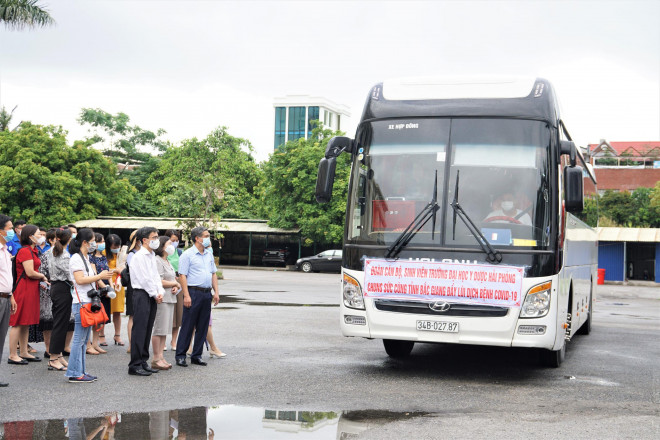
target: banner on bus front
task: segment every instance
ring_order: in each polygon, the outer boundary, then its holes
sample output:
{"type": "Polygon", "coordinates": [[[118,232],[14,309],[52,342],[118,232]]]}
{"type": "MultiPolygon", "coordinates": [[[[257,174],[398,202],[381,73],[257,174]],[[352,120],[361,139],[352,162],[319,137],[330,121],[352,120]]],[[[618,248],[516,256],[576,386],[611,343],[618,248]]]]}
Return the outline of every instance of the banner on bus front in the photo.
{"type": "Polygon", "coordinates": [[[365,266],[364,296],[381,298],[429,300],[468,303],[507,307],[521,306],[523,272],[523,267],[417,261],[393,261],[378,259],[366,259],[365,266]]]}

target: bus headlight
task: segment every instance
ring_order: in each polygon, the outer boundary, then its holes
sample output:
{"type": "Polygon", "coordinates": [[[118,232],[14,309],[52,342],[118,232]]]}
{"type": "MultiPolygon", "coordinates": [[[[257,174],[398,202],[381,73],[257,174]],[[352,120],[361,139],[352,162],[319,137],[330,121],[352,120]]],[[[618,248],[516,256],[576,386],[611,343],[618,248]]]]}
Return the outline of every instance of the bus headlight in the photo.
{"type": "Polygon", "coordinates": [[[550,308],[552,282],[550,281],[533,287],[528,291],[521,309],[520,316],[522,318],[538,318],[547,315],[550,308]]]}
{"type": "Polygon", "coordinates": [[[350,308],[357,309],[365,310],[363,295],[359,284],[357,280],[350,276],[344,273],[343,278],[343,301],[345,306],[350,308]]]}

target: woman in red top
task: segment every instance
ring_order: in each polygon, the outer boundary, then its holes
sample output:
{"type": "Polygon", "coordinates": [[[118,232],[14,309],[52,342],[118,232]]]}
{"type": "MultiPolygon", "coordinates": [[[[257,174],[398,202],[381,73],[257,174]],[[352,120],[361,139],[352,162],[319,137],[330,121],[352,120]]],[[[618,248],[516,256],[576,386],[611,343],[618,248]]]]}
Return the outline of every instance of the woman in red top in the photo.
{"type": "Polygon", "coordinates": [[[16,275],[14,297],[17,304],[17,310],[15,314],[11,315],[9,324],[11,328],[9,336],[9,348],[10,354],[7,363],[17,365],[25,365],[29,362],[38,362],[42,360],[28,353],[28,342],[29,326],[39,322],[39,282],[49,283],[46,276],[38,272],[41,263],[36,247],[40,238],[36,236],[39,230],[36,225],[27,225],[22,229],[20,242],[23,247],[18,252],[16,256],[16,275]],[[20,357],[17,353],[17,344],[20,344],[20,357]]]}

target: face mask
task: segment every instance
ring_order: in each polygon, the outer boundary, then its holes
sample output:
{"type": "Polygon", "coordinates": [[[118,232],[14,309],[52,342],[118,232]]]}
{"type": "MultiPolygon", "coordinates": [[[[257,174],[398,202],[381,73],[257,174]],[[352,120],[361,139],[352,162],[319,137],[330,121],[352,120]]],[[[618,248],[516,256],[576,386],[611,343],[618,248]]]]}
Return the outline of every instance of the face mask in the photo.
{"type": "Polygon", "coordinates": [[[501,204],[501,206],[502,210],[507,211],[509,211],[513,209],[513,202],[511,201],[503,201],[501,204]]]}
{"type": "Polygon", "coordinates": [[[204,248],[207,248],[211,246],[211,241],[210,237],[205,237],[207,238],[203,238],[203,242],[202,243],[204,248]]]}
{"type": "Polygon", "coordinates": [[[102,244],[99,244],[97,249],[101,252],[105,250],[105,243],[100,243],[102,244]]]}
{"type": "Polygon", "coordinates": [[[88,252],[92,252],[96,251],[97,247],[96,242],[89,242],[88,245],[88,252]]]}
{"type": "Polygon", "coordinates": [[[160,240],[156,239],[149,241],[149,247],[153,250],[155,250],[159,248],[160,246],[160,240]]]}
{"type": "Polygon", "coordinates": [[[179,242],[178,241],[174,241],[170,243],[172,244],[172,246],[176,249],[178,246],[179,242]]]}
{"type": "Polygon", "coordinates": [[[77,233],[72,233],[72,240],[76,238],[77,237],[77,233]]]}
{"type": "Polygon", "coordinates": [[[13,229],[9,229],[11,230],[6,231],[6,238],[5,236],[6,241],[10,241],[14,239],[15,235],[16,235],[13,229]]]}
{"type": "Polygon", "coordinates": [[[172,245],[168,245],[165,250],[169,256],[173,255],[175,251],[175,247],[172,245]]]}
{"type": "Polygon", "coordinates": [[[120,250],[119,248],[113,248],[115,249],[111,249],[111,252],[114,254],[118,254],[120,250]]]}
{"type": "Polygon", "coordinates": [[[37,239],[37,244],[40,246],[44,244],[46,240],[46,238],[42,236],[37,239]]]}

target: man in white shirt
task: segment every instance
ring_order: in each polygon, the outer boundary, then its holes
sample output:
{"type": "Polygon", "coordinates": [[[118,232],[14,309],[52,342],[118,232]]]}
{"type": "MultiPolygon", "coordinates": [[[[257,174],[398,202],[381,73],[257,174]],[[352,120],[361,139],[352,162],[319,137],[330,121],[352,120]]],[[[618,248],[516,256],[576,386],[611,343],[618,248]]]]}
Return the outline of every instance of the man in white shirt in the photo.
{"type": "Polygon", "coordinates": [[[160,245],[157,228],[145,227],[137,231],[136,238],[142,245],[139,251],[133,255],[130,265],[130,279],[133,290],[133,323],[131,341],[131,358],[128,371],[130,375],[148,376],[159,371],[150,367],[148,363],[150,341],[158,303],[162,302],[164,291],[156,264],[156,257],[154,252],[160,245]]]}
{"type": "MultiPolygon", "coordinates": [[[[16,312],[17,305],[12,295],[13,285],[13,280],[11,260],[11,256],[7,247],[7,243],[10,239],[8,237],[13,231],[13,227],[11,218],[0,214],[0,364],[2,364],[2,356],[9,323],[10,315],[16,312]]],[[[0,381],[0,387],[8,387],[7,383],[0,381]]]]}

